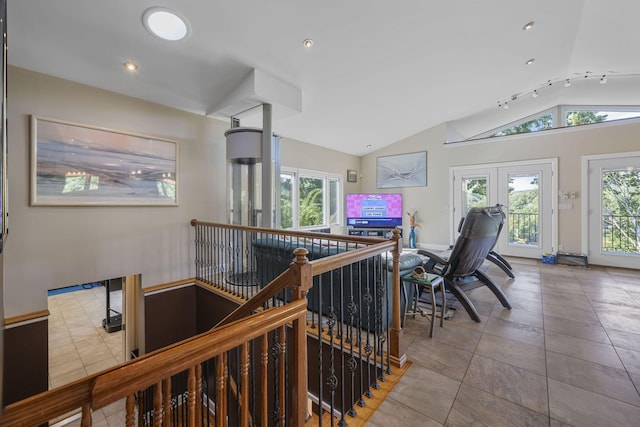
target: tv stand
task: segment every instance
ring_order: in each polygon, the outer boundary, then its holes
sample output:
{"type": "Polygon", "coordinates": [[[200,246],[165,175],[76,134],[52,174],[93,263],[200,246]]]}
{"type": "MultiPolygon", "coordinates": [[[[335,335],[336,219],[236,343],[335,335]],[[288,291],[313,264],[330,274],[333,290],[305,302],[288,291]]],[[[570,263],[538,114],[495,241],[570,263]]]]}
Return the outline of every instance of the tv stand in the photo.
{"type": "Polygon", "coordinates": [[[383,228],[365,227],[357,228],[359,227],[348,227],[348,235],[352,235],[368,237],[375,237],[392,238],[394,228],[400,230],[400,237],[402,237],[402,228],[398,227],[387,227],[383,228]]]}

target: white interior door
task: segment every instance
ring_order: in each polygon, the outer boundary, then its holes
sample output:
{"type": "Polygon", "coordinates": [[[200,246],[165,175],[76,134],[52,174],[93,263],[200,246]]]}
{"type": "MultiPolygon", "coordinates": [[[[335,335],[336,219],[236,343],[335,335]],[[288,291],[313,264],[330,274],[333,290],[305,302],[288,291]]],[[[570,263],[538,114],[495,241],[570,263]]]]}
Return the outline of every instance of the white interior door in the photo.
{"type": "Polygon", "coordinates": [[[612,156],[590,156],[583,158],[583,181],[587,182],[586,198],[587,226],[587,233],[583,232],[583,251],[588,254],[590,262],[596,264],[632,268],[640,268],[640,153],[622,153],[612,156]]]}
{"type": "Polygon", "coordinates": [[[545,252],[553,253],[557,238],[557,225],[555,200],[557,184],[555,171],[557,167],[557,159],[546,159],[527,162],[515,162],[452,168],[453,182],[452,194],[453,204],[451,223],[452,242],[457,236],[457,230],[460,218],[465,216],[470,206],[489,206],[499,203],[505,206],[506,220],[496,248],[502,255],[538,258],[545,252]]]}

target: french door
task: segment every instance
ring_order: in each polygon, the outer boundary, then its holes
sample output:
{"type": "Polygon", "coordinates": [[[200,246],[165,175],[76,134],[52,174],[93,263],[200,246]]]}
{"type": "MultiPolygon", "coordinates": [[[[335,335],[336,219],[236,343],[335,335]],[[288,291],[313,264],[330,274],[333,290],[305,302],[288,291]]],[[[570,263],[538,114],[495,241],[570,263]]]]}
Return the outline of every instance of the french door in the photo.
{"type": "Polygon", "coordinates": [[[498,204],[505,205],[506,221],[496,248],[503,255],[538,258],[544,253],[552,253],[556,246],[557,236],[555,196],[557,159],[546,159],[534,161],[494,164],[452,168],[452,190],[453,205],[451,221],[452,242],[456,238],[460,219],[464,217],[471,206],[488,206],[498,204]]]}
{"type": "Polygon", "coordinates": [[[588,186],[582,190],[587,196],[584,200],[583,212],[587,212],[587,219],[583,223],[583,252],[588,254],[590,262],[595,264],[640,269],[640,152],[600,156],[583,156],[583,181],[588,186]]]}

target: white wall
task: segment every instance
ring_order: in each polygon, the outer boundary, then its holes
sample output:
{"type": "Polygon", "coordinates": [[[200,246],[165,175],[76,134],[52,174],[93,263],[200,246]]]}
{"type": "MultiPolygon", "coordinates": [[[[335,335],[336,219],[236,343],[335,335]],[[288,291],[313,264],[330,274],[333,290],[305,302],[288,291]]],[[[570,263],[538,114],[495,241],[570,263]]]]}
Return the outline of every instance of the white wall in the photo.
{"type": "Polygon", "coordinates": [[[281,143],[281,165],[288,167],[326,172],[330,173],[341,174],[344,187],[344,193],[355,193],[359,192],[361,179],[354,183],[347,182],[347,170],[353,170],[360,171],[360,157],[355,156],[318,146],[309,144],[288,138],[282,138],[281,143]]]}
{"type": "Polygon", "coordinates": [[[8,132],[9,148],[9,235],[4,255],[4,315],[8,317],[47,309],[47,289],[142,273],[142,287],[193,277],[193,231],[188,222],[193,218],[211,221],[225,221],[225,190],[226,170],[224,131],[229,127],[227,123],[176,110],[17,68],[9,68],[8,132]],[[29,207],[29,118],[31,114],[39,116],[155,136],[179,142],[179,207],[29,207]]]}
{"type": "MultiPolygon", "coordinates": [[[[375,165],[378,156],[427,150],[428,186],[398,189],[388,189],[387,192],[403,192],[405,211],[413,207],[418,210],[418,221],[423,226],[418,231],[418,242],[427,245],[446,245],[450,244],[449,225],[449,200],[450,194],[449,167],[512,161],[548,158],[558,158],[558,189],[578,192],[578,198],[573,200],[573,210],[561,210],[558,217],[559,241],[566,251],[581,252],[581,224],[585,215],[581,212],[581,156],[587,155],[636,151],[640,148],[640,119],[629,120],[575,128],[555,130],[518,136],[491,139],[475,143],[463,143],[444,145],[446,128],[442,125],[423,131],[376,152],[363,157],[361,164],[363,172],[362,191],[376,192],[375,165]]],[[[408,218],[405,214],[404,223],[408,227],[408,218]]]]}

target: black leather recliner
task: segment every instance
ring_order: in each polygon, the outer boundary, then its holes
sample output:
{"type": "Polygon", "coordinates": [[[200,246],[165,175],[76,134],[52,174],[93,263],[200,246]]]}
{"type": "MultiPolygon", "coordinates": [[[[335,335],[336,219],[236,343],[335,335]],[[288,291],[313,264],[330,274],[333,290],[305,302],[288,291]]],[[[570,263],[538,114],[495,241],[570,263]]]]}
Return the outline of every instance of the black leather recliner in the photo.
{"type": "Polygon", "coordinates": [[[509,301],[498,285],[488,276],[479,270],[493,248],[504,223],[504,215],[501,205],[483,208],[471,208],[465,218],[459,235],[447,259],[445,259],[438,254],[424,250],[419,250],[418,253],[429,258],[424,266],[427,271],[440,275],[444,278],[445,288],[455,296],[473,320],[480,323],[480,317],[475,307],[465,292],[480,286],[487,286],[494,294],[505,308],[512,309],[509,301]]]}

